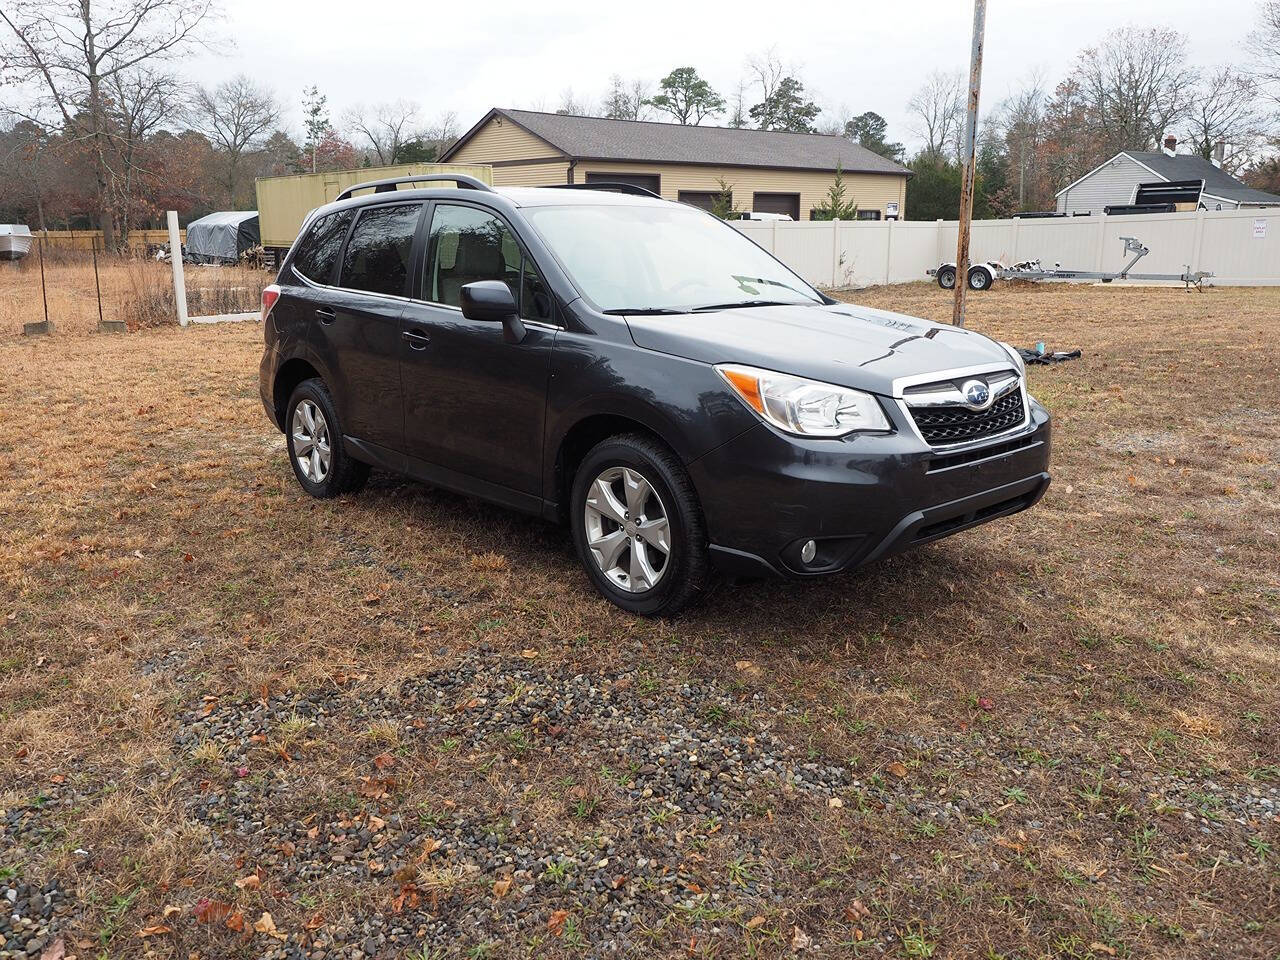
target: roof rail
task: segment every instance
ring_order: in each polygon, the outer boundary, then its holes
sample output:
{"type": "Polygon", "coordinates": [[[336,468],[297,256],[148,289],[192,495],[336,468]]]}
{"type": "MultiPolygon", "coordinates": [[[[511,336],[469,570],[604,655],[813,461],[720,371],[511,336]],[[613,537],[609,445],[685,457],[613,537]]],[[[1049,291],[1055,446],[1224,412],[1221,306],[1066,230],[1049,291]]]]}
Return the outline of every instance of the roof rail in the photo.
{"type": "Polygon", "coordinates": [[[459,189],[473,189],[488,192],[495,192],[491,186],[476,178],[465,174],[423,174],[425,175],[395,177],[360,183],[344,189],[335,197],[335,202],[347,199],[357,191],[367,189],[373,189],[375,193],[392,192],[402,183],[413,183],[435,181],[449,181],[456,182],[459,189]]]}
{"type": "Polygon", "coordinates": [[[549,184],[540,186],[553,189],[564,189],[597,190],[663,199],[659,194],[638,185],[624,182],[588,182],[590,183],[558,184],[549,184]]]}

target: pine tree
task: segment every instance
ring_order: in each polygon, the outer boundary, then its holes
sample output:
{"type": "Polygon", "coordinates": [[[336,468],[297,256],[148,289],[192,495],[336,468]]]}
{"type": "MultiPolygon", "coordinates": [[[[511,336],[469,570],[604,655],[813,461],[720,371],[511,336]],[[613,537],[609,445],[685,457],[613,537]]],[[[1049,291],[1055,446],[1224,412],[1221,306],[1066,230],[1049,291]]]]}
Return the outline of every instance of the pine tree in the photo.
{"type": "Polygon", "coordinates": [[[306,132],[305,149],[310,153],[311,172],[315,173],[317,169],[317,148],[326,137],[330,129],[330,121],[327,109],[327,97],[319,92],[317,86],[313,85],[303,90],[304,127],[306,132]]]}

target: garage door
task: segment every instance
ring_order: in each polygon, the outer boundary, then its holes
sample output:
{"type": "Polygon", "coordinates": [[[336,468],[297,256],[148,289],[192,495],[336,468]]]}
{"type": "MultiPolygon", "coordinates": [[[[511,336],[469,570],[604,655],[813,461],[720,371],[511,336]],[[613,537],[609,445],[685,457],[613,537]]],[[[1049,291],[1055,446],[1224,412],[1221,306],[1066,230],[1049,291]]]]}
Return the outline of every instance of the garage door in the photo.
{"type": "Polygon", "coordinates": [[[640,187],[660,195],[660,176],[656,174],[642,174],[600,173],[586,172],[585,183],[623,183],[640,187]]]}
{"type": "Polygon", "coordinates": [[[785,214],[798,221],[800,208],[800,195],[796,193],[771,193],[755,192],[753,196],[752,212],[761,213],[785,214]]]}
{"type": "MultiPolygon", "coordinates": [[[[682,191],[678,191],[678,201],[699,207],[709,212],[713,211],[718,198],[722,196],[721,192],[696,191],[682,191]]],[[[732,193],[728,193],[727,198],[727,205],[732,205],[732,193]]]]}

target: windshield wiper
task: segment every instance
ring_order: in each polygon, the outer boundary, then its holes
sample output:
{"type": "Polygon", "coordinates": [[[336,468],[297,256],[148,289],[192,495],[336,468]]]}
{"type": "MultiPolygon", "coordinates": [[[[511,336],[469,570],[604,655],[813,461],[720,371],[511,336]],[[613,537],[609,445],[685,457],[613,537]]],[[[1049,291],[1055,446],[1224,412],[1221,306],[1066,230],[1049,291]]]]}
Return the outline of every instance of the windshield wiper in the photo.
{"type": "Polygon", "coordinates": [[[757,299],[699,306],[692,309],[692,313],[707,312],[737,308],[787,305],[801,305],[793,301],[784,301],[757,299]]]}
{"type": "Polygon", "coordinates": [[[637,307],[635,308],[616,308],[604,310],[603,313],[607,315],[682,315],[688,311],[671,308],[649,307],[637,307]]]}

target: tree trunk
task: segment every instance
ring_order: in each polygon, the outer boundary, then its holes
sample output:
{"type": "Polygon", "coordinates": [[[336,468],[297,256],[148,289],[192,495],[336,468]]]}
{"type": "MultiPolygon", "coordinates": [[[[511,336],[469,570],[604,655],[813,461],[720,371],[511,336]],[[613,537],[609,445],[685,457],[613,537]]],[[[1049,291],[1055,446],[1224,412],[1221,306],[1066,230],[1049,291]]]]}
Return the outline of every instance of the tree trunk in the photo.
{"type": "Polygon", "coordinates": [[[85,29],[85,51],[89,88],[91,136],[94,154],[96,199],[99,209],[99,225],[107,252],[115,252],[116,244],[114,218],[108,186],[104,143],[105,135],[105,123],[100,90],[101,78],[98,72],[99,64],[94,38],[90,8],[90,0],[81,0],[81,14],[85,29]]]}

